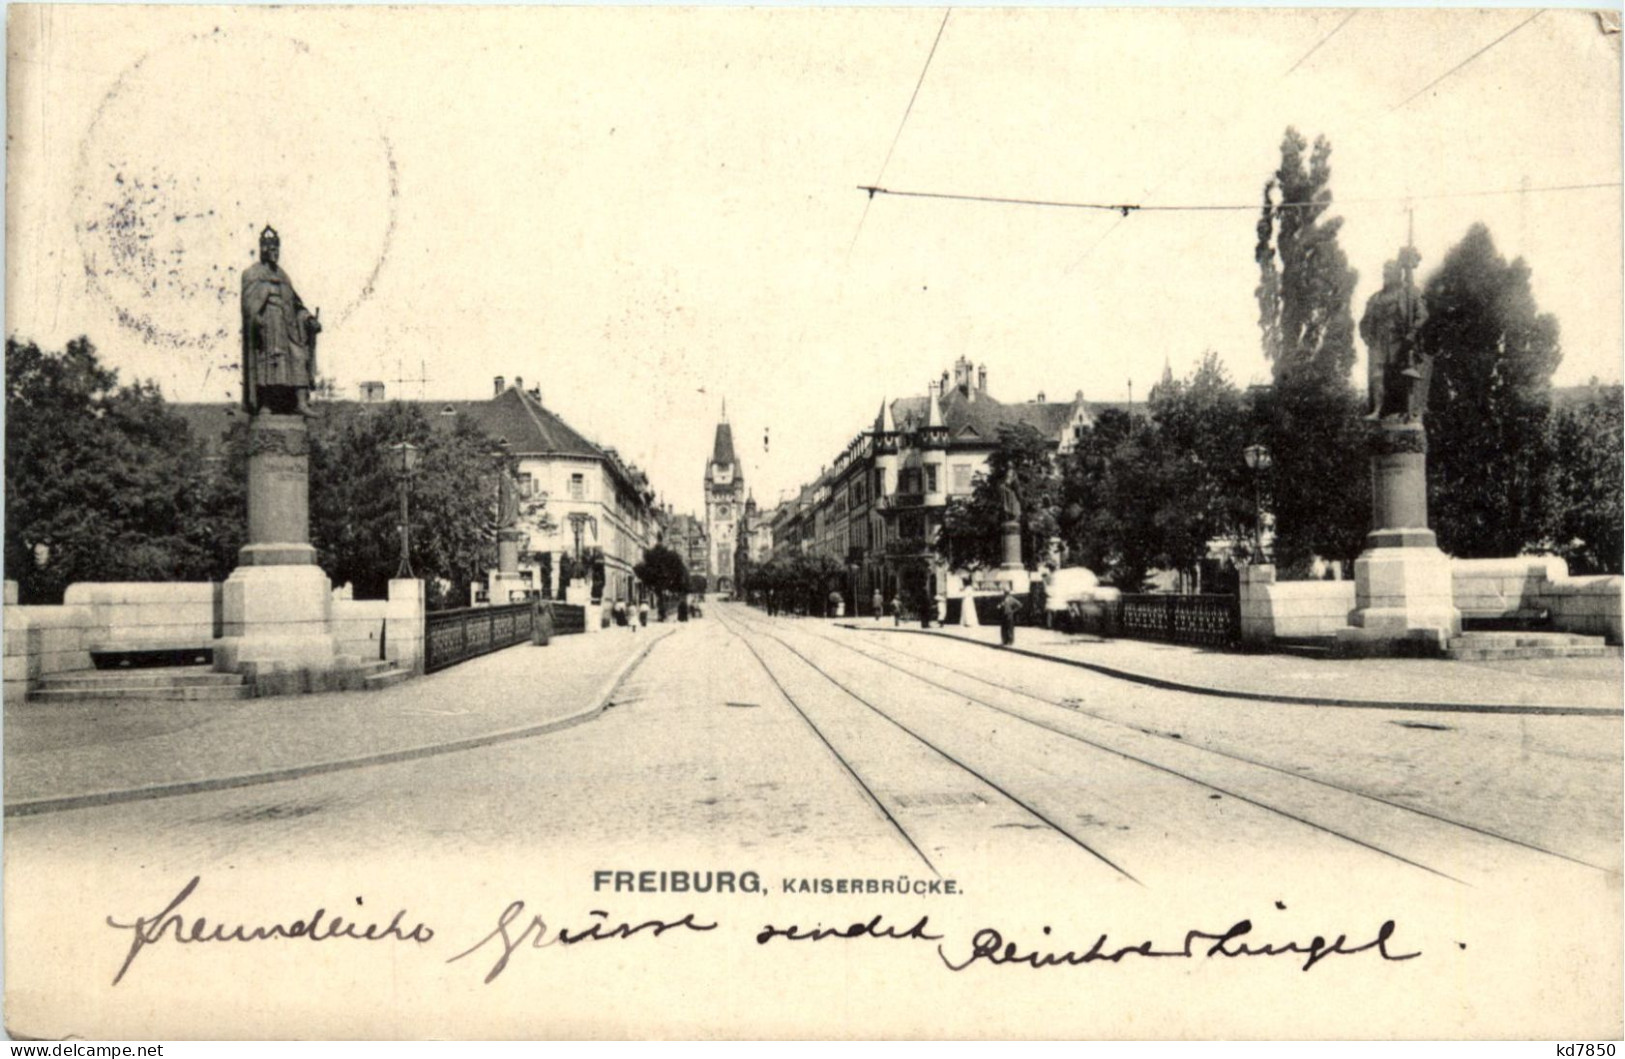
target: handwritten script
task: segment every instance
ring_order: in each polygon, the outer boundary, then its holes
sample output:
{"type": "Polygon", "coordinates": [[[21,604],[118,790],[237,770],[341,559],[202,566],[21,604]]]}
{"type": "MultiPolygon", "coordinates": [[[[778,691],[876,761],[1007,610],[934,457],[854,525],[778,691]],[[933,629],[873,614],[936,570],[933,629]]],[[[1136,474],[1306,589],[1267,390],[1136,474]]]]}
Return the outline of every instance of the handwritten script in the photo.
{"type": "MultiPolygon", "coordinates": [[[[1351,940],[1347,933],[1303,939],[1260,939],[1251,920],[1242,919],[1222,930],[1189,929],[1178,943],[1115,943],[1103,932],[1086,947],[1064,947],[1051,944],[1052,928],[1042,927],[1043,943],[1022,943],[993,927],[980,927],[966,941],[950,939],[923,914],[908,927],[894,924],[877,914],[834,925],[765,924],[751,934],[757,946],[779,943],[924,943],[933,945],[939,960],[950,972],[964,972],[976,966],[1048,969],[1140,959],[1224,959],[1290,957],[1307,972],[1328,958],[1369,954],[1385,962],[1414,960],[1421,952],[1393,950],[1396,922],[1389,918],[1364,940],[1351,940]]],[[[350,920],[320,907],[306,917],[252,925],[182,911],[200,888],[201,877],[195,876],[156,913],[122,920],[106,916],[107,926],[129,934],[129,945],[112,984],[121,982],[142,950],[160,944],[251,944],[277,942],[393,942],[425,947],[435,939],[436,931],[423,921],[412,922],[406,909],[397,910],[387,922],[350,920]]],[[[451,964],[479,955],[491,961],[482,980],[488,985],[501,976],[517,953],[597,942],[647,941],[718,931],[720,924],[691,912],[672,919],[619,920],[605,910],[590,910],[584,926],[550,925],[541,914],[528,911],[525,901],[515,899],[502,910],[490,932],[444,961],[451,964]]]]}

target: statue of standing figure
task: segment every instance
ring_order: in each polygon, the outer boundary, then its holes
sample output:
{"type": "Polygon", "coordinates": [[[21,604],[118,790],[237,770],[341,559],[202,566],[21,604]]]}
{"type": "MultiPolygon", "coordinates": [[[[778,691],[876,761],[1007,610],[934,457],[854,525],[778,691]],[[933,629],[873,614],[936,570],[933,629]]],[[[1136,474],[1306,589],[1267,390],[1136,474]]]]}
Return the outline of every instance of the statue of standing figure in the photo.
{"type": "Polygon", "coordinates": [[[519,522],[520,508],[517,483],[514,476],[510,458],[504,452],[498,475],[499,486],[497,524],[498,530],[510,530],[515,528],[519,522]]]}
{"type": "Polygon", "coordinates": [[[1004,478],[1000,483],[999,487],[1002,513],[1004,521],[1018,521],[1021,517],[1021,506],[1018,498],[1008,479],[1004,478]]]}
{"type": "Polygon", "coordinates": [[[1414,282],[1414,270],[1421,257],[1412,246],[1401,249],[1398,259],[1385,264],[1383,288],[1369,298],[1360,323],[1360,333],[1368,348],[1368,382],[1371,407],[1369,419],[1420,422],[1426,409],[1432,362],[1421,350],[1420,329],[1427,315],[1414,282]]]}
{"type": "Polygon", "coordinates": [[[308,402],[316,374],[316,336],[322,329],[318,314],[309,313],[292,286],[291,278],[279,266],[280,240],[276,231],[268,225],[260,234],[259,261],[242,273],[243,406],[253,415],[261,413],[311,415],[308,402]]]}

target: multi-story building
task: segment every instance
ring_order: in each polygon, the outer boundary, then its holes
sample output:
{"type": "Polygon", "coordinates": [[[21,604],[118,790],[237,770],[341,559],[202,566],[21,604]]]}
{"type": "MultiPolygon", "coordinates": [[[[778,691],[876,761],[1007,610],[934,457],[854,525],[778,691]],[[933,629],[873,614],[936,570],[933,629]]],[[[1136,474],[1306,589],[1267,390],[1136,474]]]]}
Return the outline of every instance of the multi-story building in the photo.
{"type": "Polygon", "coordinates": [[[692,515],[671,513],[668,509],[664,521],[664,544],[682,558],[691,578],[695,576],[705,577],[709,555],[709,541],[704,523],[692,515]]]}
{"type": "Polygon", "coordinates": [[[709,547],[707,568],[708,586],[711,591],[730,594],[735,588],[735,555],[740,525],[745,515],[747,495],[743,468],[735,453],[731,429],[724,404],[721,417],[715,431],[712,455],[705,468],[705,527],[709,547]]]}
{"type": "Polygon", "coordinates": [[[522,508],[535,512],[522,518],[518,528],[528,534],[520,549],[520,574],[536,587],[556,596],[567,556],[576,578],[590,582],[592,598],[610,601],[638,599],[638,585],[633,569],[659,537],[653,492],[646,476],[613,448],[596,446],[542,404],[539,389],[525,389],[520,378],[510,385],[497,376],[489,401],[422,403],[437,421],[448,426],[459,416],[466,417],[509,451],[515,462],[522,508]]]}
{"type": "Polygon", "coordinates": [[[1000,426],[1024,424],[1036,428],[1061,453],[1069,450],[1094,417],[1080,390],[1070,402],[1048,402],[1042,392],[1031,402],[1005,403],[988,392],[987,369],[961,357],[952,370],[928,385],[926,394],[882,402],[872,426],[858,434],[819,476],[776,513],[773,529],[775,545],[830,556],[852,570],[851,589],[861,600],[878,588],[889,597],[897,590],[898,570],[906,560],[926,560],[931,594],[949,593],[947,564],[930,553],[949,501],[972,494],[976,477],[998,445],[1000,426]]]}

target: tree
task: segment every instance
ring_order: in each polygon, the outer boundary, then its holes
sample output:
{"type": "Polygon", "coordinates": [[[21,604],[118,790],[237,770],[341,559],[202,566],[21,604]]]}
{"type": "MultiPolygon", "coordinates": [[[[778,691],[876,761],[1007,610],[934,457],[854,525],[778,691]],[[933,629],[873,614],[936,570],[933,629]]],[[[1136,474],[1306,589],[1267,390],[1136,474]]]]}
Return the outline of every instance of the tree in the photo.
{"type": "Polygon", "coordinates": [[[1252,490],[1243,456],[1248,436],[1247,412],[1241,395],[1228,376],[1216,352],[1208,351],[1189,379],[1175,381],[1169,373],[1152,391],[1147,402],[1156,429],[1147,439],[1151,444],[1149,478],[1146,484],[1160,500],[1154,517],[1159,558],[1165,567],[1193,574],[1214,539],[1244,540],[1255,518],[1252,490]]]}
{"type": "Polygon", "coordinates": [[[1587,400],[1558,410],[1552,417],[1552,444],[1559,511],[1555,533],[1555,549],[1567,559],[1574,574],[1620,574],[1625,546],[1625,489],[1622,485],[1622,469],[1625,459],[1625,392],[1618,386],[1603,388],[1594,384],[1587,400]]]}
{"type": "Polygon", "coordinates": [[[677,553],[661,544],[657,544],[645,551],[643,560],[634,567],[634,573],[642,584],[658,594],[660,610],[664,613],[666,595],[678,595],[684,593],[690,583],[686,565],[677,553]]]}
{"type": "Polygon", "coordinates": [[[1060,479],[1056,470],[1050,443],[1036,428],[1026,424],[1002,424],[998,429],[998,447],[988,455],[986,469],[976,475],[971,496],[951,498],[944,512],[943,525],[933,546],[956,570],[998,566],[1002,560],[1002,525],[1004,517],[999,485],[1009,481],[1021,506],[1023,562],[1031,569],[1040,561],[1047,541],[1059,531],[1057,512],[1060,496],[1060,479]]]}
{"type": "Polygon", "coordinates": [[[495,562],[497,467],[491,440],[460,416],[450,430],[437,430],[418,406],[393,402],[349,417],[315,419],[311,439],[311,534],[321,565],[337,584],[351,583],[357,598],[382,598],[399,565],[398,504],[397,480],[389,463],[389,447],[405,440],[419,447],[418,465],[410,483],[411,562],[414,574],[428,581],[431,608],[466,603],[466,588],[495,562]]]}
{"type": "Polygon", "coordinates": [[[1255,255],[1261,274],[1257,290],[1263,350],[1273,369],[1274,391],[1263,405],[1265,442],[1274,456],[1270,482],[1276,526],[1276,560],[1289,570],[1302,571],[1315,554],[1350,560],[1359,553],[1369,521],[1369,467],[1361,420],[1363,404],[1348,383],[1355,355],[1351,298],[1357,278],[1337,240],[1342,218],[1322,218],[1332,204],[1329,142],[1319,137],[1306,161],[1307,140],[1290,127],[1281,144],[1281,165],[1265,185],[1255,255]]]}
{"type": "Polygon", "coordinates": [[[1553,315],[1540,313],[1529,287],[1529,269],[1521,259],[1508,263],[1497,251],[1487,227],[1476,223],[1426,283],[1424,293],[1427,316],[1420,333],[1422,351],[1433,358],[1427,417],[1430,520],[1444,551],[1462,557],[1512,556],[1552,536],[1560,519],[1556,462],[1550,453],[1551,377],[1561,358],[1558,323],[1553,315]]]}
{"type": "Polygon", "coordinates": [[[59,603],[67,586],[77,581],[206,580],[215,572],[211,528],[204,519],[209,483],[203,451],[183,420],[168,409],[157,387],[148,383],[119,386],[116,372],[102,366],[89,339],[80,336],[59,353],[41,351],[35,343],[6,340],[6,569],[24,603],[59,603]]]}

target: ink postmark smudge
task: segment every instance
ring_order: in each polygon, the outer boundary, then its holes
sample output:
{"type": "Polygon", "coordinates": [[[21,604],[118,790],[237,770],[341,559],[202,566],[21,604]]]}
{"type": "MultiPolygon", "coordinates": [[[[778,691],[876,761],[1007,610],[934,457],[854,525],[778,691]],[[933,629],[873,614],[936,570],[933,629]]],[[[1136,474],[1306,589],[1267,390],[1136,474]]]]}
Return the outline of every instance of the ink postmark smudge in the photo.
{"type": "Polygon", "coordinates": [[[142,56],[122,72],[103,98],[82,140],[75,187],[75,225],[87,287],[105,300],[120,327],[146,345],[192,357],[204,373],[236,363],[238,275],[256,256],[259,230],[269,222],[282,234],[285,257],[329,328],[340,325],[371,296],[388,258],[397,220],[399,179],[394,150],[378,113],[341,66],[300,41],[263,32],[219,29],[187,35],[142,56]]]}

